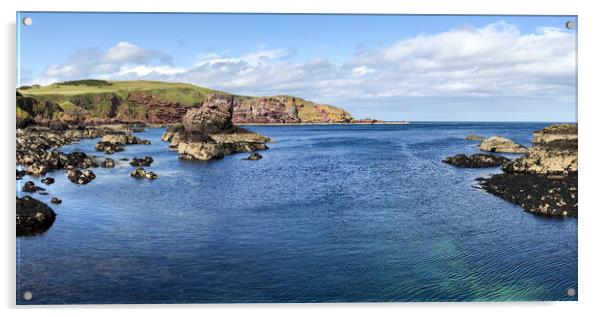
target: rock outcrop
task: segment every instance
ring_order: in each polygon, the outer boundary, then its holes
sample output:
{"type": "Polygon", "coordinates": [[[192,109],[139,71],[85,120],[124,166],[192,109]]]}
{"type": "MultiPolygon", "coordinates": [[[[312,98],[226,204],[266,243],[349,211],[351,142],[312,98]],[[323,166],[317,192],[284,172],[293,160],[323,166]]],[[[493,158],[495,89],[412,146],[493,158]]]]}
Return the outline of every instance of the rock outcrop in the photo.
{"type": "Polygon", "coordinates": [[[482,141],[482,142],[478,148],[483,151],[505,153],[516,153],[520,154],[527,153],[528,149],[523,146],[512,141],[512,140],[502,137],[497,136],[493,136],[482,141]]]}
{"type": "Polygon", "coordinates": [[[48,230],[52,225],[55,220],[56,216],[55,212],[50,207],[44,203],[29,196],[26,196],[21,198],[17,197],[16,200],[16,236],[27,236],[40,234],[48,230]]]}
{"type": "Polygon", "coordinates": [[[568,124],[549,126],[533,134],[533,145],[524,156],[506,164],[502,168],[505,173],[496,175],[486,179],[480,179],[481,186],[487,191],[504,199],[520,205],[527,211],[544,216],[578,216],[577,190],[578,186],[578,167],[577,163],[578,149],[577,124],[568,124]]]}
{"type": "Polygon", "coordinates": [[[508,158],[493,155],[489,154],[476,154],[468,156],[463,154],[459,154],[454,156],[445,158],[442,162],[449,164],[460,167],[470,168],[474,168],[493,167],[502,165],[511,162],[508,158]]]}
{"type": "Polygon", "coordinates": [[[238,152],[248,152],[267,149],[266,143],[271,140],[266,137],[246,130],[236,126],[232,123],[233,110],[237,100],[231,96],[216,95],[210,97],[198,108],[190,109],[184,117],[182,126],[168,129],[161,139],[170,143],[170,148],[177,149],[180,159],[205,161],[220,158],[238,152]]]}

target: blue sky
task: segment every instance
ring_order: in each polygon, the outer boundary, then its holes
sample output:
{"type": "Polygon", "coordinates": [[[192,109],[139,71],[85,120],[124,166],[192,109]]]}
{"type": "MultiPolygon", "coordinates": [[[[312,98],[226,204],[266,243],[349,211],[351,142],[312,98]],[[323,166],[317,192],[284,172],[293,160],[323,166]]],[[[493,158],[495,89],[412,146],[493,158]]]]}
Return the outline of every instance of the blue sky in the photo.
{"type": "Polygon", "coordinates": [[[258,95],[292,94],[318,102],[329,103],[347,108],[356,118],[369,117],[387,120],[550,121],[576,121],[575,88],[575,31],[563,28],[567,20],[577,21],[575,17],[488,16],[319,15],[163,14],[19,13],[18,20],[26,16],[34,19],[31,26],[18,25],[20,52],[20,84],[47,83],[64,80],[87,78],[126,79],[150,79],[185,82],[241,94],[258,95]]]}

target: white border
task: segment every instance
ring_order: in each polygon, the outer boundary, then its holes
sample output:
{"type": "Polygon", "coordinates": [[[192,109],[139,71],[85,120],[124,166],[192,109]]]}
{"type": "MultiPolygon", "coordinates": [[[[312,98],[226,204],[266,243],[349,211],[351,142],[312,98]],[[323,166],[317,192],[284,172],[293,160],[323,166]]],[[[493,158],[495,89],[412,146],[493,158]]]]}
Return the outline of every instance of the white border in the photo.
{"type": "Polygon", "coordinates": [[[18,2],[2,1],[2,63],[3,76],[0,76],[3,92],[1,149],[3,153],[2,157],[3,201],[1,259],[2,272],[1,307],[10,316],[79,316],[83,314],[93,316],[143,314],[150,316],[162,316],[172,309],[179,315],[187,316],[203,314],[267,316],[278,316],[285,314],[294,316],[344,314],[348,316],[362,316],[367,314],[388,315],[407,314],[412,315],[479,316],[510,316],[533,315],[556,316],[587,316],[599,311],[601,256],[600,240],[602,207],[594,198],[599,195],[600,165],[600,112],[600,85],[599,74],[602,70],[599,60],[602,55],[600,47],[602,12],[596,5],[596,1],[576,0],[554,1],[532,0],[408,0],[402,1],[380,0],[361,1],[309,0],[298,1],[256,0],[222,0],[218,1],[152,0],[141,1],[105,0],[92,2],[61,0],[23,0],[18,2]],[[15,307],[15,233],[13,213],[14,205],[14,182],[12,178],[14,166],[14,90],[16,77],[15,52],[15,11],[102,11],[192,12],[247,12],[288,13],[394,13],[417,14],[522,14],[579,15],[579,107],[580,151],[579,288],[579,302],[547,303],[411,303],[377,304],[209,305],[142,305],[68,306],[40,307],[15,307]]]}

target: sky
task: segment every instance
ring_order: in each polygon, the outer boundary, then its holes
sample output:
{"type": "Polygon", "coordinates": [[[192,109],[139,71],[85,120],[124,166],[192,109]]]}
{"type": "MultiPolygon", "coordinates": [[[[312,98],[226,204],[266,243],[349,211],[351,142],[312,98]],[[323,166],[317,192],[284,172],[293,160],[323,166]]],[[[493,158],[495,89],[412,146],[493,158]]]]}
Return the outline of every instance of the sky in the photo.
{"type": "Polygon", "coordinates": [[[232,14],[47,13],[17,12],[18,86],[89,78],[119,80],[146,79],[188,83],[238,94],[258,96],[286,94],[345,108],[356,118],[367,117],[384,120],[437,121],[509,121],[576,122],[576,42],[577,18],[573,16],[439,16],[417,15],[310,15],[232,14]],[[27,27],[19,21],[29,16],[34,23],[27,27]],[[565,27],[570,19],[576,27],[570,30],[565,27]]]}

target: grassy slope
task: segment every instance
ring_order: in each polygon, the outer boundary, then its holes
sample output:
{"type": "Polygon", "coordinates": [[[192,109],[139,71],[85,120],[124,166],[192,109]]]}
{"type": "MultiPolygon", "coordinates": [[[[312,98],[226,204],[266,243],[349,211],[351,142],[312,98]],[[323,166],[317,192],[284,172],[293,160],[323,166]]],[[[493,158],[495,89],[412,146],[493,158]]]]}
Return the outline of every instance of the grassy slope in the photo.
{"type": "MultiPolygon", "coordinates": [[[[192,84],[136,80],[138,81],[107,81],[110,85],[91,86],[85,85],[75,85],[53,84],[46,86],[36,86],[25,89],[17,89],[26,97],[31,97],[42,102],[50,101],[57,104],[68,114],[83,109],[93,116],[100,117],[106,116],[112,97],[117,97],[126,102],[131,93],[140,92],[153,96],[162,101],[177,102],[187,106],[193,106],[200,103],[210,94],[229,94],[221,91],[196,86],[192,84]]],[[[349,113],[339,108],[326,105],[317,105],[312,102],[297,98],[306,106],[298,113],[303,122],[319,121],[317,110],[323,109],[332,113],[331,118],[351,117],[349,113]]],[[[256,97],[240,96],[244,99],[251,99],[256,97]]]]}

